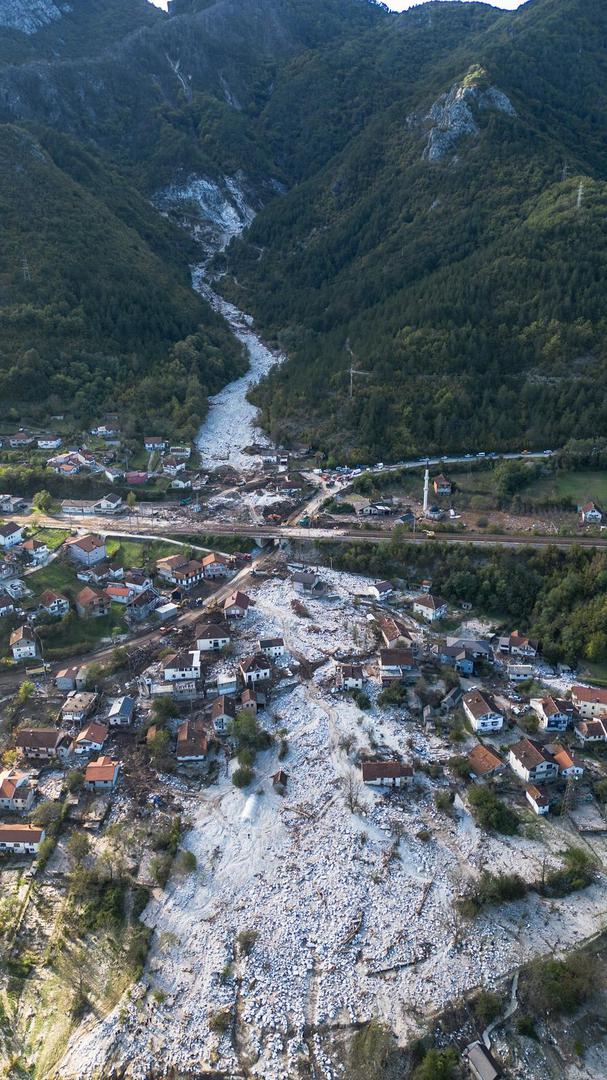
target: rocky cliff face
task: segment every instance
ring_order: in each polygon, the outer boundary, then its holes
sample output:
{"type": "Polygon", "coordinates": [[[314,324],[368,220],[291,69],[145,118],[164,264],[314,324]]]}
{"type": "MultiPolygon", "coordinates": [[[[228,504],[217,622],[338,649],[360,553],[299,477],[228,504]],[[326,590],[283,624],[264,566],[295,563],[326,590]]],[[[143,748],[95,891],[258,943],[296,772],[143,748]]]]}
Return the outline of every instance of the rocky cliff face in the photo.
{"type": "Polygon", "coordinates": [[[479,111],[488,110],[501,112],[512,117],[516,116],[516,111],[507,95],[494,86],[483,88],[477,84],[464,84],[453,85],[449,91],[434,102],[424,120],[431,125],[423,155],[424,159],[433,162],[439,162],[455,149],[460,140],[467,136],[477,135],[480,130],[479,121],[479,111]]]}
{"type": "Polygon", "coordinates": [[[70,10],[70,4],[65,0],[0,0],[0,27],[19,30],[28,35],[34,34],[42,27],[61,18],[63,14],[70,10]]]}

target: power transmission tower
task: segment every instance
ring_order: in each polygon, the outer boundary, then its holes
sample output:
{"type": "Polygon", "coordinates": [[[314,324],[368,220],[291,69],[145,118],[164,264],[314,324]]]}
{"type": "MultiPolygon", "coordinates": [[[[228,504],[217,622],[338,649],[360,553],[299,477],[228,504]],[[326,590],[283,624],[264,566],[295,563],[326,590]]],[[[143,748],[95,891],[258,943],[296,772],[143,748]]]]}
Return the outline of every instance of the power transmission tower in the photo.
{"type": "Polygon", "coordinates": [[[31,275],[28,260],[26,255],[23,255],[22,260],[22,269],[23,279],[26,283],[31,281],[31,275]]]}
{"type": "Polygon", "coordinates": [[[577,210],[580,211],[582,207],[584,194],[584,184],[583,180],[580,180],[577,197],[577,201],[576,206],[577,210]]]}
{"type": "Polygon", "coordinates": [[[562,180],[563,182],[567,180],[569,172],[569,169],[568,162],[565,162],[563,166],[562,173],[562,180]]]}
{"type": "Polygon", "coordinates": [[[570,774],[567,779],[567,783],[561,809],[561,816],[568,814],[575,808],[576,798],[576,777],[572,774],[570,774]]]}
{"type": "MultiPolygon", "coordinates": [[[[366,376],[370,376],[372,373],[354,367],[352,362],[349,369],[350,382],[349,396],[351,401],[353,397],[354,377],[355,375],[366,376]]],[[[349,339],[347,339],[345,346],[353,361],[357,360],[351,348],[349,339]]]]}

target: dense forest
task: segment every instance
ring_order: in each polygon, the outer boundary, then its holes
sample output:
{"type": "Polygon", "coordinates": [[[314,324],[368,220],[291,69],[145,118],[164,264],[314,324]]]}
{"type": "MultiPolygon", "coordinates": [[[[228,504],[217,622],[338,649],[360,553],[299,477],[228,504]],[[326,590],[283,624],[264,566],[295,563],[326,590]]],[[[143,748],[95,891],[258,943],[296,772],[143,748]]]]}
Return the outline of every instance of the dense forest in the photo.
{"type": "Polygon", "coordinates": [[[426,548],[402,544],[397,529],[390,545],[378,546],[360,543],[343,550],[341,544],[325,548],[338,568],[374,576],[401,578],[412,587],[425,577],[431,577],[433,592],[454,604],[471,603],[475,610],[492,618],[509,630],[517,628],[540,640],[543,655],[551,662],[564,662],[573,666],[579,662],[604,663],[607,659],[607,553],[583,549],[526,549],[514,551],[501,546],[488,550],[435,543],[426,548]]]}

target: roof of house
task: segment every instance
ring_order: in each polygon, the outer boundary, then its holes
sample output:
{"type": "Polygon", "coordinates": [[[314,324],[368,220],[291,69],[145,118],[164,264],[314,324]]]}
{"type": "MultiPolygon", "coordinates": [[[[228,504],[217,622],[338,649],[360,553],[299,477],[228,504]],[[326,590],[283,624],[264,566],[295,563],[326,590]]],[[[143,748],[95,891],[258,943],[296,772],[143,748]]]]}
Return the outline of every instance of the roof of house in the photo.
{"type": "Polygon", "coordinates": [[[44,829],[31,824],[8,824],[0,823],[0,842],[9,843],[39,843],[44,836],[44,829]]]}
{"type": "Polygon", "coordinates": [[[339,665],[339,669],[341,673],[342,678],[346,679],[350,678],[355,679],[363,679],[363,669],[361,664],[348,664],[344,663],[339,665]]]}
{"type": "Polygon", "coordinates": [[[174,578],[186,578],[198,575],[201,571],[202,565],[198,560],[189,560],[184,564],[179,566],[173,570],[174,578]]]}
{"type": "Polygon", "coordinates": [[[522,635],[516,630],[510,634],[509,641],[511,647],[528,647],[536,651],[538,650],[539,643],[536,639],[532,639],[525,635],[522,635]]]}
{"type": "Polygon", "coordinates": [[[22,625],[13,631],[10,636],[9,643],[11,647],[21,641],[28,641],[30,642],[35,641],[35,635],[32,629],[26,625],[22,625]]]}
{"type": "Polygon", "coordinates": [[[558,765],[560,770],[566,770],[575,766],[582,767],[580,762],[565,748],[557,744],[553,749],[553,755],[554,759],[558,765]]]}
{"type": "Polygon", "coordinates": [[[208,739],[206,731],[200,720],[191,721],[187,720],[180,724],[177,733],[176,758],[180,758],[206,755],[208,748],[208,739]]]}
{"type": "Polygon", "coordinates": [[[13,522],[8,522],[0,525],[0,535],[6,537],[12,536],[16,533],[22,531],[22,527],[19,526],[13,522]]]}
{"type": "Polygon", "coordinates": [[[89,533],[81,537],[74,538],[67,541],[67,544],[72,547],[76,547],[86,553],[90,553],[101,548],[105,547],[105,541],[98,536],[89,533]]]}
{"type": "Polygon", "coordinates": [[[477,1041],[471,1044],[467,1049],[467,1057],[470,1064],[474,1067],[475,1075],[481,1080],[497,1080],[500,1074],[498,1069],[491,1055],[481,1043],[477,1041]]]}
{"type": "Polygon", "coordinates": [[[257,652],[256,654],[246,657],[240,662],[240,669],[245,672],[256,670],[270,670],[270,663],[267,658],[267,657],[257,652]]]}
{"type": "Polygon", "coordinates": [[[68,602],[67,598],[62,594],[51,589],[47,589],[40,595],[40,604],[43,606],[49,605],[57,600],[61,601],[68,602]]]}
{"type": "Polygon", "coordinates": [[[67,737],[67,733],[56,728],[43,728],[27,729],[25,728],[18,731],[16,737],[16,744],[18,748],[45,749],[54,748],[67,737]]]}
{"type": "Polygon", "coordinates": [[[200,640],[209,640],[230,638],[231,634],[230,630],[226,624],[212,623],[207,624],[200,624],[195,627],[195,637],[200,640]]]}
{"type": "Polygon", "coordinates": [[[117,698],[113,700],[109,711],[109,717],[122,716],[130,717],[131,716],[136,705],[136,699],[126,695],[117,698]]]}
{"type": "Polygon", "coordinates": [[[90,742],[96,744],[103,745],[108,735],[108,727],[104,724],[93,721],[83,728],[76,737],[75,743],[90,742]]]}
{"type": "Polygon", "coordinates": [[[108,756],[101,756],[94,761],[92,761],[88,764],[85,771],[85,782],[89,783],[113,781],[119,767],[118,763],[114,761],[108,756]]]}
{"type": "Polygon", "coordinates": [[[483,694],[476,689],[465,694],[463,698],[464,703],[475,719],[478,719],[490,713],[496,713],[498,711],[489,696],[483,694]]]}
{"type": "Polygon", "coordinates": [[[91,708],[97,700],[97,694],[93,692],[85,692],[72,691],[68,695],[60,711],[68,713],[71,711],[82,711],[91,708]]]}
{"type": "Polygon", "coordinates": [[[391,761],[375,761],[362,763],[362,777],[364,781],[380,779],[390,779],[413,776],[413,767],[395,760],[391,761]]]}
{"type": "Polygon", "coordinates": [[[281,636],[276,638],[259,639],[259,643],[260,649],[263,653],[264,649],[279,647],[284,647],[284,640],[281,636]]]}
{"type": "Polygon", "coordinates": [[[234,701],[224,695],[220,695],[213,703],[211,714],[213,720],[225,715],[230,718],[234,718],[236,714],[236,710],[234,701]]]}
{"type": "Polygon", "coordinates": [[[596,511],[601,513],[600,509],[597,506],[593,501],[590,501],[582,506],[582,512],[587,513],[591,511],[596,511]]]}
{"type": "Polygon", "coordinates": [[[510,747],[510,752],[521,764],[525,769],[531,769],[536,767],[544,762],[552,760],[551,754],[539,744],[527,738],[523,738],[517,743],[510,747]]]}
{"type": "Polygon", "coordinates": [[[236,590],[227,597],[223,606],[225,610],[232,606],[237,606],[245,610],[254,603],[247,594],[239,590],[236,590]]]}
{"type": "Polygon", "coordinates": [[[529,795],[538,806],[550,806],[550,798],[545,788],[533,785],[529,785],[526,790],[528,797],[529,795]]]}
{"type": "Polygon", "coordinates": [[[28,775],[15,769],[6,769],[0,773],[0,798],[8,799],[12,799],[18,789],[22,789],[23,795],[31,789],[28,783],[28,775]]]}
{"type": "Polygon", "coordinates": [[[230,561],[224,556],[220,554],[216,553],[211,553],[203,558],[202,565],[206,567],[210,565],[217,564],[228,566],[230,561]]]}
{"type": "Polygon", "coordinates": [[[402,649],[380,649],[380,662],[382,666],[395,666],[412,667],[414,663],[412,654],[410,650],[402,649]]]}
{"type": "Polygon", "coordinates": [[[598,704],[607,706],[607,689],[603,689],[596,687],[591,687],[579,685],[572,686],[572,696],[574,699],[584,703],[598,704]]]}
{"type": "Polygon", "coordinates": [[[374,582],[374,588],[380,593],[387,593],[392,591],[393,587],[392,583],[386,580],[382,580],[384,581],[374,582]]]}
{"type": "Polygon", "coordinates": [[[430,610],[435,611],[446,606],[446,601],[439,597],[434,596],[430,594],[423,594],[414,598],[414,604],[420,606],[427,608],[430,610]]]}
{"type": "Polygon", "coordinates": [[[177,554],[158,559],[156,562],[157,569],[166,569],[173,570],[178,567],[185,565],[188,561],[186,557],[181,554],[177,554]]]}
{"type": "Polygon", "coordinates": [[[436,475],[433,479],[433,483],[439,485],[450,485],[451,483],[447,477],[443,473],[436,475]]]}
{"type": "Polygon", "coordinates": [[[104,594],[102,591],[93,589],[89,586],[85,586],[76,596],[76,604],[85,607],[104,599],[104,594]]]}
{"type": "Polygon", "coordinates": [[[489,747],[479,744],[468,753],[467,758],[472,772],[477,776],[482,776],[490,772],[503,765],[501,758],[492,750],[489,747]]]}
{"type": "Polygon", "coordinates": [[[32,551],[40,550],[47,547],[47,545],[34,538],[32,538],[25,541],[22,546],[24,550],[29,552],[32,551]]]}
{"type": "Polygon", "coordinates": [[[601,720],[592,720],[590,721],[581,721],[576,726],[576,730],[584,737],[591,739],[595,738],[598,739],[607,738],[607,729],[601,720]]]}
{"type": "MultiPolygon", "coordinates": [[[[258,696],[256,692],[248,686],[241,694],[240,697],[241,704],[245,705],[250,702],[253,702],[256,706],[258,701],[258,696]]],[[[263,694],[259,696],[263,699],[263,694]]]]}
{"type": "Polygon", "coordinates": [[[539,703],[545,715],[548,716],[558,715],[567,711],[567,703],[562,701],[558,701],[550,695],[539,700],[539,703]]]}
{"type": "Polygon", "coordinates": [[[200,664],[200,655],[198,650],[193,650],[183,649],[176,653],[166,657],[163,664],[165,670],[186,670],[199,668],[200,664]]]}

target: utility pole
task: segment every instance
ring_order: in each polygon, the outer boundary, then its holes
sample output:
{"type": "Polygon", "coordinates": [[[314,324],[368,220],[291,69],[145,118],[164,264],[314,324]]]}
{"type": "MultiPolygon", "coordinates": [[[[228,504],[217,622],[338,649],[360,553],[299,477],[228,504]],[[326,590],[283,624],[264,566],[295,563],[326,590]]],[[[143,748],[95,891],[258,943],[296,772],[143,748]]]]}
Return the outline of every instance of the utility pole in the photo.
{"type": "Polygon", "coordinates": [[[429,495],[429,478],[430,480],[429,468],[426,468],[424,478],[423,508],[424,515],[426,514],[428,509],[429,495]]]}
{"type": "MultiPolygon", "coordinates": [[[[352,362],[349,369],[350,381],[349,397],[351,401],[353,398],[354,375],[371,376],[370,372],[355,368],[352,362]]],[[[350,355],[353,361],[356,361],[356,357],[351,348],[349,339],[347,339],[345,345],[346,350],[350,355]]]]}
{"type": "Polygon", "coordinates": [[[576,207],[579,212],[582,208],[584,193],[584,181],[580,180],[577,197],[576,207]]]}
{"type": "Polygon", "coordinates": [[[31,275],[28,260],[26,255],[24,254],[22,258],[22,271],[23,279],[26,283],[31,281],[31,275]]]}

